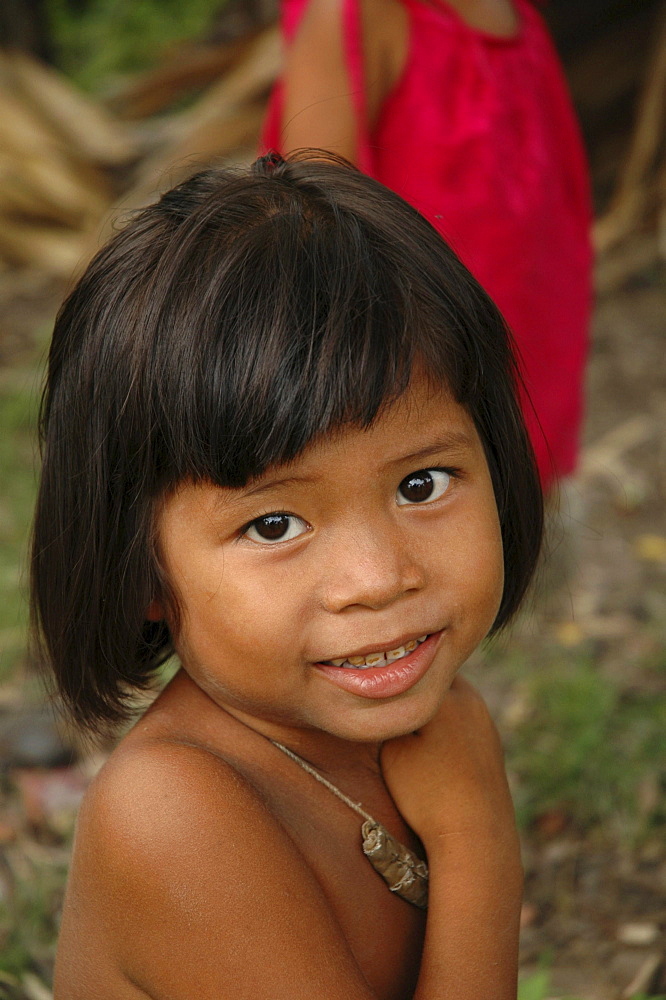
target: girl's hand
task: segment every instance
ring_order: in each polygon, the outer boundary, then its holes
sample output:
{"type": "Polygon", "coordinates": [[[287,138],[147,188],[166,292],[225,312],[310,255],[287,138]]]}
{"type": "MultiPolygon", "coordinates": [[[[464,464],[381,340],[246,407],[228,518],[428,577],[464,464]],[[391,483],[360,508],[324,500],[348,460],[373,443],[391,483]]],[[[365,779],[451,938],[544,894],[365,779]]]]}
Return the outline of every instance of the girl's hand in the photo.
{"type": "Polygon", "coordinates": [[[433,840],[465,832],[494,836],[515,835],[514,813],[505,773],[500,739],[484,702],[474,687],[461,677],[456,677],[436,716],[418,732],[386,742],[382,748],[381,761],[385,781],[400,812],[428,848],[433,840]]]}

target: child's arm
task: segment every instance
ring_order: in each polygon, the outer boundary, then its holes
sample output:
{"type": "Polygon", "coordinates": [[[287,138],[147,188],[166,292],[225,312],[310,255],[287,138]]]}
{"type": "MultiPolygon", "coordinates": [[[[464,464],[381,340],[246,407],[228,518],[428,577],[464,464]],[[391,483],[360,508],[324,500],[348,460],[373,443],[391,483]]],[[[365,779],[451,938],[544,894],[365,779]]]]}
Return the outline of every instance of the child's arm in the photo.
{"type": "Polygon", "coordinates": [[[430,874],[429,911],[421,971],[414,1000],[515,1000],[517,985],[518,939],[523,880],[518,839],[499,738],[481,696],[465,681],[457,677],[436,718],[416,734],[386,743],[382,753],[382,764],[387,784],[404,818],[420,836],[427,851],[430,874]]]}
{"type": "MultiPolygon", "coordinates": [[[[343,0],[311,0],[294,39],[286,55],[284,78],[285,93],[282,128],[282,147],[284,152],[299,148],[313,147],[326,149],[343,156],[352,162],[357,162],[357,121],[351,94],[353,83],[350,79],[345,57],[342,16],[343,0]]],[[[369,124],[374,123],[386,96],[400,75],[406,56],[408,30],[406,10],[398,0],[358,0],[359,30],[363,36],[363,54],[366,110],[369,124]]]]}

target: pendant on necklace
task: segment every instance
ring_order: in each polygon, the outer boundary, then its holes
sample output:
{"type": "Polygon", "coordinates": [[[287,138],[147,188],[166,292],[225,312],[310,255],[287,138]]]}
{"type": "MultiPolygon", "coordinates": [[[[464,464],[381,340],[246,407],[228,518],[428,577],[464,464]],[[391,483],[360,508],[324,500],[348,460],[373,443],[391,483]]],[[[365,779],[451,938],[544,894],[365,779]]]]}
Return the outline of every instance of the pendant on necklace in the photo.
{"type": "Polygon", "coordinates": [[[363,852],[374,869],[381,877],[391,891],[416,907],[426,910],[428,905],[428,884],[429,876],[427,864],[390,834],[388,830],[365,810],[361,804],[352,800],[313,766],[289,748],[272,738],[271,743],[296,763],[365,820],[361,827],[363,852]]]}
{"type": "Polygon", "coordinates": [[[376,821],[365,820],[361,828],[363,839],[362,848],[365,855],[392,892],[421,909],[428,909],[428,868],[425,862],[421,860],[411,851],[394,838],[384,826],[376,821]]]}

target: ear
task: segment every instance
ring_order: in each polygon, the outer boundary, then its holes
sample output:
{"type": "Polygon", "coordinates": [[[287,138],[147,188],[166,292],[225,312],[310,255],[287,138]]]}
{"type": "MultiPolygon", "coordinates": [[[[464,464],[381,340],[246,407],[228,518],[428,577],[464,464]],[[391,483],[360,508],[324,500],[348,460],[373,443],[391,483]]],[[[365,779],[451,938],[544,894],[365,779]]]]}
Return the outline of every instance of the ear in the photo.
{"type": "Polygon", "coordinates": [[[146,620],[155,622],[162,621],[165,617],[165,613],[163,605],[161,601],[157,599],[153,599],[148,606],[145,613],[146,620]]]}

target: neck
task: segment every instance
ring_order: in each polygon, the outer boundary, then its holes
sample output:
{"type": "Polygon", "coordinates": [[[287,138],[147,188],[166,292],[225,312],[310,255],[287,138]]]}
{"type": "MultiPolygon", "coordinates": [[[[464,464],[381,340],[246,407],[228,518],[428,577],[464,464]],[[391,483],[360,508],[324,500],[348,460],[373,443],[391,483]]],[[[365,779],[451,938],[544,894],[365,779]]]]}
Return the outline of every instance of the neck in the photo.
{"type": "Polygon", "coordinates": [[[225,706],[225,711],[248,729],[269,740],[274,740],[282,744],[297,754],[324,774],[341,774],[361,770],[381,775],[380,760],[381,742],[353,742],[320,730],[294,726],[284,723],[262,718],[251,717],[238,708],[225,706]]]}
{"type": "Polygon", "coordinates": [[[382,742],[359,742],[347,740],[316,728],[293,723],[288,719],[272,716],[267,712],[259,716],[245,712],[241,707],[221,698],[215,690],[209,690],[193,680],[185,670],[181,669],[169,683],[160,700],[163,704],[165,699],[181,706],[189,699],[191,715],[197,717],[199,728],[205,724],[210,728],[212,739],[219,723],[217,713],[222,712],[244,730],[246,735],[263,743],[275,739],[305,759],[333,781],[342,776],[363,773],[381,777],[379,757],[382,742]]]}

